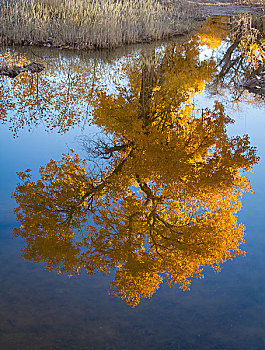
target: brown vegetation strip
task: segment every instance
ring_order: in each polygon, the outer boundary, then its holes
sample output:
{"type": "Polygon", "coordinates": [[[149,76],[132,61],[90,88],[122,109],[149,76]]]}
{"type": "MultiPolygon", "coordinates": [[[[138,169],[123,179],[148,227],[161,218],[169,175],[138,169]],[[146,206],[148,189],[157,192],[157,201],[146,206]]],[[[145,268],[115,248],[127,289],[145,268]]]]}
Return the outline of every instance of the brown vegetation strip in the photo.
{"type": "Polygon", "coordinates": [[[188,3],[183,0],[176,1],[172,0],[109,0],[105,1],[97,0],[0,0],[0,43],[8,45],[43,45],[57,47],[72,47],[80,49],[111,48],[126,44],[160,39],[189,31],[197,14],[188,3]]]}

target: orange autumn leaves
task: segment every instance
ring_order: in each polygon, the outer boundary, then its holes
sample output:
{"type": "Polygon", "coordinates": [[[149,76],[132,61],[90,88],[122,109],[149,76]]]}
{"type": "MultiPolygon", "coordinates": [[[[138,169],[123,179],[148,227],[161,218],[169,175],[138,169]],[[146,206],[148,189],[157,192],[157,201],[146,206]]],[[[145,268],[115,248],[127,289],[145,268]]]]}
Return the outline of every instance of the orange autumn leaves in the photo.
{"type": "Polygon", "coordinates": [[[164,281],[169,285],[177,285],[184,290],[188,290],[192,277],[203,277],[203,267],[209,266],[219,270],[222,263],[244,252],[239,247],[244,241],[244,226],[237,223],[236,214],[240,208],[243,193],[252,191],[248,181],[241,173],[251,169],[258,159],[254,148],[250,146],[248,137],[231,137],[227,136],[226,125],[233,121],[226,115],[222,104],[216,103],[213,109],[206,109],[197,113],[191,97],[201,91],[205,80],[209,80],[214,68],[211,61],[203,62],[199,61],[199,52],[192,48],[192,42],[184,44],[184,51],[174,47],[167,49],[156,65],[147,67],[144,62],[141,69],[133,64],[128,68],[128,87],[117,87],[117,94],[109,94],[97,88],[91,100],[93,107],[92,122],[102,129],[101,138],[94,143],[94,148],[90,150],[90,157],[104,159],[99,172],[90,170],[90,164],[72,152],[58,161],[52,160],[40,170],[40,180],[32,180],[28,171],[20,174],[21,181],[13,195],[18,205],[15,211],[21,227],[14,230],[14,235],[23,237],[26,244],[22,254],[22,258],[44,264],[50,270],[71,275],[84,271],[90,274],[100,271],[107,274],[114,270],[114,276],[109,289],[110,294],[127,301],[131,306],[135,306],[144,298],[151,297],[164,281]]]}
{"type": "Polygon", "coordinates": [[[202,28],[199,33],[199,40],[201,44],[206,45],[210,49],[214,50],[218,48],[224,40],[226,40],[230,30],[230,24],[228,20],[228,17],[224,16],[217,16],[214,18],[208,18],[205,22],[202,28]]]}

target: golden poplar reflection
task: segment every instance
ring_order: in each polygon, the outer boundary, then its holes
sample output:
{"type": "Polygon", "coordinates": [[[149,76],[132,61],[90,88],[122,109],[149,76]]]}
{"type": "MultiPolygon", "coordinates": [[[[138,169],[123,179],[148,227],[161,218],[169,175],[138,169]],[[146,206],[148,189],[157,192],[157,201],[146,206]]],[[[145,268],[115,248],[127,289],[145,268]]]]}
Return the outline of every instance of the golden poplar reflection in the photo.
{"type": "Polygon", "coordinates": [[[239,247],[244,241],[244,226],[237,223],[236,213],[240,210],[242,193],[251,191],[250,185],[241,172],[249,170],[258,160],[254,148],[250,146],[248,136],[228,137],[226,127],[232,120],[225,114],[223,105],[217,102],[212,110],[207,109],[196,111],[191,97],[203,91],[205,84],[216,70],[212,60],[200,61],[196,38],[180,45],[169,48],[154,61],[146,57],[140,69],[137,61],[126,67],[128,82],[127,87],[116,85],[116,94],[107,94],[105,89],[96,88],[91,102],[93,106],[93,123],[102,129],[101,137],[91,142],[84,140],[88,153],[88,161],[82,159],[76,154],[64,155],[60,161],[51,160],[45,167],[40,167],[40,180],[31,180],[30,170],[19,173],[21,181],[13,195],[18,205],[15,211],[21,227],[14,230],[14,235],[24,237],[25,243],[22,258],[44,264],[47,269],[71,275],[84,271],[90,274],[100,271],[107,274],[114,270],[114,276],[108,292],[135,307],[143,298],[151,297],[164,281],[169,285],[177,284],[182,290],[188,290],[192,277],[203,277],[203,270],[206,265],[219,270],[222,263],[244,252],[239,247]],[[100,165],[100,171],[90,170],[91,159],[100,165]]]}

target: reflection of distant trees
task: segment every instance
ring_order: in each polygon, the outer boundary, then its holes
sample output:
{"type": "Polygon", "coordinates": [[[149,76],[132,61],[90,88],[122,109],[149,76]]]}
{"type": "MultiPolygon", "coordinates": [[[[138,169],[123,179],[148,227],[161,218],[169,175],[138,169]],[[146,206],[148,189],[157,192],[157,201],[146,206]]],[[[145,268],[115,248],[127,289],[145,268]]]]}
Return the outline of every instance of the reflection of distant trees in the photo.
{"type": "MultiPolygon", "coordinates": [[[[11,131],[16,137],[21,129],[25,129],[30,130],[34,127],[41,124],[46,130],[50,131],[54,129],[61,133],[67,132],[71,128],[76,125],[82,125],[88,117],[89,107],[90,93],[96,83],[98,72],[98,66],[90,61],[86,62],[73,58],[68,60],[46,61],[45,64],[46,69],[38,74],[33,74],[29,72],[24,72],[14,79],[4,78],[0,79],[0,110],[1,114],[0,119],[2,123],[8,124],[11,131]]],[[[20,55],[7,51],[1,57],[1,65],[9,67],[16,66],[21,66],[30,62],[26,56],[20,55]]]]}
{"type": "MultiPolygon", "coordinates": [[[[63,134],[76,125],[83,127],[88,123],[90,115],[90,102],[95,86],[111,84],[123,79],[122,68],[127,60],[135,59],[136,54],[132,52],[132,47],[113,51],[93,52],[93,54],[85,52],[71,52],[45,51],[42,47],[38,50],[34,48],[37,53],[17,48],[16,52],[7,50],[0,57],[0,66],[12,67],[24,65],[37,60],[45,63],[45,71],[39,74],[25,73],[13,80],[6,78],[0,77],[0,122],[8,125],[14,136],[18,136],[20,130],[25,129],[30,130],[34,127],[40,125],[47,131],[55,130],[63,134]],[[127,52],[129,57],[123,57],[127,52]]],[[[154,43],[144,49],[147,53],[154,50],[154,43]]]]}
{"type": "Polygon", "coordinates": [[[228,89],[235,96],[235,100],[241,100],[244,89],[241,86],[242,82],[259,73],[264,69],[265,57],[265,45],[264,18],[256,15],[243,15],[245,16],[230,18],[231,26],[231,30],[228,36],[227,46],[218,61],[219,71],[215,78],[211,84],[210,89],[215,93],[220,93],[223,88],[228,89]]]}
{"type": "Polygon", "coordinates": [[[101,271],[107,274],[114,269],[115,275],[109,290],[112,295],[124,299],[134,307],[142,298],[151,297],[164,280],[168,285],[178,284],[184,290],[189,288],[191,276],[203,277],[203,266],[211,266],[218,270],[223,262],[243,253],[239,247],[244,240],[244,226],[237,223],[236,213],[240,208],[242,194],[251,190],[247,179],[242,176],[242,170],[249,170],[257,161],[255,150],[249,144],[248,137],[228,137],[225,126],[232,121],[225,113],[223,106],[218,102],[212,110],[205,109],[202,113],[197,113],[191,99],[194,94],[204,89],[205,80],[210,79],[214,67],[211,62],[200,62],[196,41],[191,40],[180,47],[175,46],[165,51],[156,64],[144,63],[141,67],[137,61],[127,65],[126,70],[129,86],[116,85],[116,94],[107,94],[104,89],[96,89],[92,100],[93,112],[93,121],[102,131],[102,138],[87,147],[94,160],[105,159],[99,171],[92,171],[78,155],[64,155],[60,161],[51,160],[46,166],[40,169],[40,180],[33,181],[28,170],[19,174],[22,181],[17,187],[14,196],[18,205],[15,211],[22,227],[14,230],[14,235],[23,237],[26,244],[22,254],[23,258],[45,264],[48,269],[61,273],[76,274],[83,270],[90,274],[101,271]]]}

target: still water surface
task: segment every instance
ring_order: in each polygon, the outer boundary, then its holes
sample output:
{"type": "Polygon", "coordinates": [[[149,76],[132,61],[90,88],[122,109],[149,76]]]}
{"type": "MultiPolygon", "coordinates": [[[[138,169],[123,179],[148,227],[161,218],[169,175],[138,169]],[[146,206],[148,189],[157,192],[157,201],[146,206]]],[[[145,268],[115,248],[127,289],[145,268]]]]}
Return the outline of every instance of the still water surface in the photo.
{"type": "MultiPolygon", "coordinates": [[[[265,286],[264,193],[265,107],[263,97],[240,88],[240,83],[260,71],[260,59],[251,52],[237,44],[231,49],[236,40],[229,30],[236,28],[236,19],[221,17],[207,23],[200,32],[174,43],[129,48],[126,53],[119,50],[111,54],[93,55],[37,50],[18,50],[20,60],[31,60],[41,57],[48,69],[37,78],[27,74],[12,81],[1,77],[1,191],[0,302],[0,349],[168,349],[172,350],[223,349],[265,349],[265,286]],[[226,114],[235,120],[234,124],[227,125],[229,135],[249,134],[251,146],[256,146],[260,160],[248,177],[255,193],[245,193],[242,200],[242,208],[237,214],[235,209],[231,215],[245,225],[245,243],[239,247],[248,253],[225,262],[220,274],[206,266],[203,279],[192,279],[190,291],[181,291],[176,284],[170,288],[165,283],[150,293],[147,287],[151,277],[142,282],[141,288],[152,298],[141,297],[135,308],[130,308],[129,282],[122,282],[116,296],[107,294],[111,282],[115,280],[114,269],[108,265],[110,259],[118,269],[117,256],[128,249],[127,238],[116,244],[100,261],[110,273],[108,277],[101,272],[91,276],[84,272],[69,278],[66,274],[75,272],[77,263],[86,268],[83,257],[74,254],[75,240],[64,252],[64,261],[60,260],[60,253],[52,255],[47,238],[39,241],[40,227],[31,229],[33,214],[25,208],[38,208],[28,189],[22,219],[26,217],[27,232],[20,231],[19,237],[12,239],[13,228],[20,227],[13,212],[16,203],[11,197],[19,181],[16,173],[31,168],[33,181],[39,178],[38,168],[47,164],[51,159],[60,160],[63,153],[71,154],[70,147],[82,157],[97,156],[96,160],[88,163],[87,167],[93,170],[92,177],[101,170],[103,180],[106,165],[115,170],[124,153],[101,159],[97,153],[113,145],[113,134],[118,144],[133,139],[138,148],[134,149],[134,160],[118,180],[124,187],[131,171],[143,178],[147,172],[152,180],[149,185],[157,195],[171,196],[165,207],[169,214],[177,216],[176,211],[170,212],[169,203],[177,199],[166,191],[172,188],[173,169],[168,161],[164,163],[162,157],[168,157],[167,149],[159,156],[161,147],[156,148],[156,140],[163,142],[162,136],[168,132],[166,146],[171,145],[169,156],[180,149],[172,146],[171,124],[181,129],[180,118],[187,130],[199,121],[207,123],[207,108],[214,109],[215,101],[219,101],[226,114]],[[141,116],[155,114],[158,110],[169,119],[178,110],[179,119],[168,122],[156,135],[160,119],[151,122],[141,116]],[[162,180],[153,179],[157,167],[162,180]],[[155,181],[160,182],[158,191],[153,185],[155,181]],[[173,108],[169,113],[168,100],[173,108]],[[57,274],[60,268],[66,273],[57,274]],[[84,149],[84,142],[91,150],[84,149]]],[[[190,191],[194,191],[194,196],[203,196],[191,177],[197,175],[204,194],[208,195],[204,182],[208,175],[198,169],[203,169],[201,154],[187,164],[184,159],[178,169],[189,188],[180,187],[178,200],[184,192],[192,203],[190,191]],[[196,163],[196,172],[190,165],[196,163]]],[[[111,210],[109,218],[119,219],[115,210],[122,203],[116,198],[126,198],[128,212],[140,201],[141,195],[135,194],[133,205],[115,180],[104,195],[97,202],[97,209],[106,207],[111,210]]],[[[203,268],[215,253],[215,259],[221,258],[222,245],[216,243],[216,250],[211,241],[207,247],[213,252],[209,255],[201,248],[195,253],[188,247],[184,265],[186,269],[199,259],[203,268]]],[[[152,253],[162,269],[167,251],[153,246],[146,238],[142,245],[147,253],[152,253]]],[[[110,244],[115,240],[109,233],[112,229],[102,221],[94,225],[98,239],[104,227],[110,244]]],[[[225,181],[214,170],[209,180],[226,191],[225,181]]],[[[224,235],[232,219],[226,212],[219,226],[224,235]]],[[[2,52],[2,60],[15,60],[12,50],[2,52]]],[[[208,239],[206,226],[202,225],[194,240],[203,235],[208,239]]],[[[252,26],[256,29],[264,20],[252,18],[252,26]]],[[[86,262],[94,262],[92,253],[84,258],[86,262]]],[[[227,235],[228,249],[236,249],[227,235]]],[[[222,214],[224,206],[230,203],[225,202],[216,210],[222,214]]],[[[197,218],[201,209],[200,205],[192,215],[197,218]]],[[[137,184],[129,185],[131,192],[136,191],[137,184]]],[[[226,134],[223,130],[220,139],[221,146],[226,134]]],[[[169,225],[165,226],[163,232],[170,234],[169,225]]],[[[201,129],[195,129],[194,140],[201,129]]],[[[144,226],[142,218],[137,230],[144,226]]],[[[146,187],[138,183],[143,193],[146,187]]],[[[81,250],[86,253],[87,246],[83,245],[81,250]]],[[[215,207],[211,204],[211,212],[215,213],[215,207]]],[[[155,198],[149,199],[154,207],[155,198]]],[[[186,220],[183,214],[178,220],[186,220]]],[[[23,199],[17,191],[21,204],[23,199]]],[[[215,131],[220,131],[214,122],[215,131]]]]}

